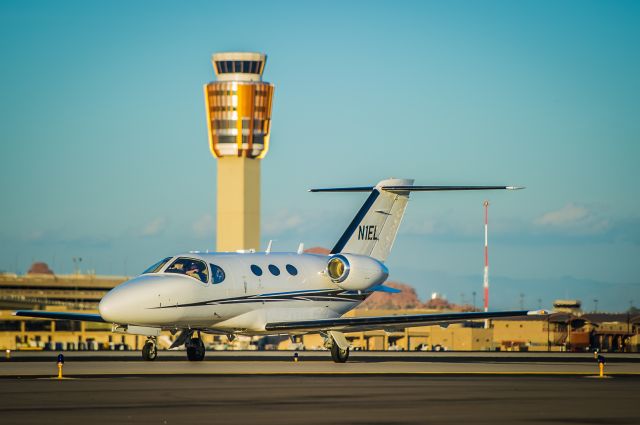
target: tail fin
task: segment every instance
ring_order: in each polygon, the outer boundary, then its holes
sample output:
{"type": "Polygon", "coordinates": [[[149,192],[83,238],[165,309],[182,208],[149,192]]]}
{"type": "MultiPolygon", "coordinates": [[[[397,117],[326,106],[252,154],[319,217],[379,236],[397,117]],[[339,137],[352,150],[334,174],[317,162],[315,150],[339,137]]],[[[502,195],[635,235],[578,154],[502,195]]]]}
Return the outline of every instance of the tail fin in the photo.
{"type": "Polygon", "coordinates": [[[510,190],[521,189],[521,187],[511,186],[413,186],[413,179],[388,179],[380,182],[375,187],[353,187],[318,189],[311,189],[310,192],[371,192],[369,196],[341,237],[331,251],[332,254],[341,253],[350,253],[370,256],[384,262],[388,256],[392,248],[409,199],[410,191],[478,190],[506,189],[510,190]]]}
{"type": "Polygon", "coordinates": [[[390,179],[381,181],[377,186],[368,189],[371,193],[352,221],[334,247],[330,253],[338,253],[343,252],[370,256],[384,262],[389,254],[394,242],[409,199],[409,190],[389,191],[382,188],[384,186],[413,186],[413,180],[403,179],[390,179]]]}

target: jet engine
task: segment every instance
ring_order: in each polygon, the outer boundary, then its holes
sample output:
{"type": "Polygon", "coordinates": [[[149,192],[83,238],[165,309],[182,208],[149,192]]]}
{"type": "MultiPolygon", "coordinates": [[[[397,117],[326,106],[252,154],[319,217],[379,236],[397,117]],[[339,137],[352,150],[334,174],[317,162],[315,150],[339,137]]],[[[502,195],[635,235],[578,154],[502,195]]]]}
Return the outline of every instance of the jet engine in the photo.
{"type": "Polygon", "coordinates": [[[326,273],[332,281],[341,288],[347,290],[365,290],[374,286],[382,284],[388,278],[388,269],[384,264],[373,258],[366,256],[351,254],[338,254],[332,256],[327,263],[326,273]]]}

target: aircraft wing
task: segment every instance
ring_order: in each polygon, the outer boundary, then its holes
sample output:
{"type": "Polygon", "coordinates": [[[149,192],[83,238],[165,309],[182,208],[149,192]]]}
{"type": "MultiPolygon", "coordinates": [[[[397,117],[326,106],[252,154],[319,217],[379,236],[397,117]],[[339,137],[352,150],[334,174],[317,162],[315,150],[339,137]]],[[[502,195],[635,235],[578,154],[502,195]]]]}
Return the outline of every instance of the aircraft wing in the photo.
{"type": "Polygon", "coordinates": [[[351,332],[380,329],[386,330],[393,329],[401,329],[409,327],[451,323],[477,319],[482,319],[525,316],[530,315],[544,315],[549,313],[543,310],[533,311],[521,310],[523,311],[481,312],[452,313],[406,315],[388,316],[356,317],[299,321],[283,322],[275,322],[266,324],[265,329],[274,333],[327,331],[332,330],[346,332],[351,332]]]}
{"type": "Polygon", "coordinates": [[[18,310],[13,313],[14,316],[19,316],[43,318],[50,319],[61,320],[87,321],[92,322],[100,322],[107,323],[99,314],[73,313],[46,311],[30,310],[18,310]]]}

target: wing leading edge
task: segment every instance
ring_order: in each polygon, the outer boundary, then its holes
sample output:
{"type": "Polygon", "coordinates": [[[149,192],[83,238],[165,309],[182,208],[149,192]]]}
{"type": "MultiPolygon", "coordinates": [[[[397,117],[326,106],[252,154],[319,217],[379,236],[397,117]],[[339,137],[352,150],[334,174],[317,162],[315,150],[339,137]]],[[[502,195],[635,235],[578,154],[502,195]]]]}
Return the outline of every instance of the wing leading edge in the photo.
{"type": "Polygon", "coordinates": [[[341,331],[355,331],[412,327],[433,324],[441,324],[465,321],[467,320],[540,315],[548,314],[545,310],[535,311],[521,310],[523,311],[481,312],[457,313],[427,314],[365,317],[325,319],[290,322],[276,322],[266,324],[265,331],[288,332],[293,331],[306,332],[336,330],[341,331]]]}
{"type": "Polygon", "coordinates": [[[99,314],[74,313],[60,312],[42,311],[32,310],[18,310],[12,314],[16,316],[33,317],[60,320],[89,321],[87,322],[100,322],[107,323],[99,314]]]}

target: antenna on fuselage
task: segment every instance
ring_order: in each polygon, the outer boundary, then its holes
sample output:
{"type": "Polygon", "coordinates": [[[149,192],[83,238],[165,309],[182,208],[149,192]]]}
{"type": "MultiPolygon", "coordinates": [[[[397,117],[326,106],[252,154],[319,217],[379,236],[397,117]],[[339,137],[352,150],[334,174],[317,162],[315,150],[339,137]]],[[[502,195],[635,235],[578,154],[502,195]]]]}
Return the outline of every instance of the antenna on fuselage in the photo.
{"type": "Polygon", "coordinates": [[[266,254],[270,254],[272,246],[272,244],[273,240],[269,240],[269,242],[265,252],[266,254]]]}
{"type": "Polygon", "coordinates": [[[297,254],[302,254],[304,251],[304,244],[302,241],[299,245],[298,249],[297,250],[297,254]]]}

